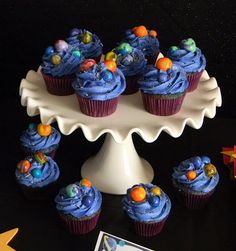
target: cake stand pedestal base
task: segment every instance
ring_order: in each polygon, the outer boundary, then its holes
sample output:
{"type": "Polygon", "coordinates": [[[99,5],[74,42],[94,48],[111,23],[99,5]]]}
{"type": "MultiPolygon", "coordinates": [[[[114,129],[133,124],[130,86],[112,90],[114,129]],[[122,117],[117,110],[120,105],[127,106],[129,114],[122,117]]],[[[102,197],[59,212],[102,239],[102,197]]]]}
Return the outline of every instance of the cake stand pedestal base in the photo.
{"type": "Polygon", "coordinates": [[[127,189],[135,184],[140,183],[150,183],[154,177],[154,173],[152,168],[150,164],[145,160],[139,157],[137,153],[133,143],[132,136],[130,135],[121,143],[117,143],[114,139],[112,135],[108,133],[106,136],[105,141],[102,147],[96,156],[89,158],[83,165],[81,170],[81,174],[83,178],[88,178],[96,188],[105,193],[120,195],[125,194],[127,189]]]}

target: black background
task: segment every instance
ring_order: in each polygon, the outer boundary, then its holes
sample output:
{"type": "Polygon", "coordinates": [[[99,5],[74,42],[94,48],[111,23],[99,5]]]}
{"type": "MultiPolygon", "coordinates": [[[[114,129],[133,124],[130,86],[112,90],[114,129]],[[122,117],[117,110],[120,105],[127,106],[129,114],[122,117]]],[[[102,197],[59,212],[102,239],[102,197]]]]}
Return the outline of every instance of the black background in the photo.
{"type": "MultiPolygon", "coordinates": [[[[170,250],[234,250],[235,216],[235,183],[229,181],[227,169],[223,166],[222,157],[219,153],[222,146],[232,146],[236,141],[235,131],[236,121],[234,120],[236,112],[235,103],[235,1],[196,1],[192,0],[176,1],[156,1],[152,0],[140,1],[60,1],[20,1],[0,1],[0,8],[1,48],[0,59],[1,82],[0,86],[1,96],[1,117],[2,146],[0,172],[0,233],[18,226],[21,231],[12,243],[13,247],[21,251],[71,250],[88,251],[93,250],[99,230],[106,231],[142,245],[161,251],[170,250]],[[21,107],[18,92],[20,81],[26,74],[29,69],[37,69],[41,61],[41,57],[45,48],[59,38],[65,38],[71,28],[76,27],[85,28],[97,34],[103,42],[105,52],[109,51],[121,40],[126,29],[143,23],[149,28],[157,30],[162,53],[165,53],[170,46],[176,44],[182,39],[188,37],[194,38],[198,46],[204,53],[207,59],[207,70],[210,76],[215,76],[222,92],[223,106],[217,110],[216,118],[212,120],[205,119],[203,127],[199,130],[186,127],[182,136],[178,139],[174,139],[164,133],[153,144],[147,144],[138,136],[134,134],[134,140],[138,153],[150,162],[155,171],[155,182],[161,186],[173,200],[172,212],[165,228],[160,236],[151,239],[139,238],[134,234],[121,210],[121,196],[104,195],[103,210],[97,229],[88,235],[80,237],[71,236],[61,227],[57,221],[55,209],[53,202],[35,203],[25,201],[19,192],[14,180],[14,169],[16,164],[23,156],[19,149],[18,140],[21,133],[30,121],[39,121],[39,117],[29,118],[26,113],[26,109],[21,107]],[[194,212],[186,210],[174,200],[174,192],[171,186],[170,177],[172,167],[182,160],[194,154],[205,154],[210,156],[218,167],[221,176],[221,180],[216,193],[206,209],[194,212]]],[[[79,168],[88,157],[97,152],[104,140],[104,136],[94,143],[86,141],[80,129],[68,136],[63,136],[61,145],[56,156],[56,160],[61,168],[62,177],[61,186],[80,179],[79,168]]]]}

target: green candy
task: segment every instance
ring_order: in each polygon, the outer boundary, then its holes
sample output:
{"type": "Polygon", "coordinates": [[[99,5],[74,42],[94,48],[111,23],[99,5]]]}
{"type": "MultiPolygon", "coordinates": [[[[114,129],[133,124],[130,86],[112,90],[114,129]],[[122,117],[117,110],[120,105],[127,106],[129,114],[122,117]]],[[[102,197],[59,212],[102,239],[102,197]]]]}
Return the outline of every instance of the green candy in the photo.
{"type": "Polygon", "coordinates": [[[81,58],[81,54],[79,50],[76,50],[71,53],[74,55],[74,56],[79,58],[80,56],[81,58]]]}
{"type": "Polygon", "coordinates": [[[78,194],[79,190],[77,186],[78,185],[72,184],[68,185],[65,189],[65,191],[66,195],[70,198],[73,198],[74,197],[78,194]]]}
{"type": "Polygon", "coordinates": [[[117,51],[121,54],[123,55],[131,53],[133,49],[131,45],[128,43],[122,43],[117,47],[117,51]]]}
{"type": "Polygon", "coordinates": [[[195,52],[197,47],[196,48],[196,44],[195,41],[191,38],[187,38],[189,39],[185,39],[180,42],[180,47],[186,50],[194,53],[195,52]]]}
{"type": "Polygon", "coordinates": [[[170,51],[175,51],[179,49],[179,47],[175,46],[171,46],[170,49],[170,51]]]}

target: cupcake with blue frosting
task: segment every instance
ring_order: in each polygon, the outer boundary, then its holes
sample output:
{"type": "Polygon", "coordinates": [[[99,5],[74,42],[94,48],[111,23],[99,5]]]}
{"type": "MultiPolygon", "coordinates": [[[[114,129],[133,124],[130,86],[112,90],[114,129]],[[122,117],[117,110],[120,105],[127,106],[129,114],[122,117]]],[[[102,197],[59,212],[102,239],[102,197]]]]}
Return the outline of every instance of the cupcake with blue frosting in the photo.
{"type": "Polygon", "coordinates": [[[50,94],[62,96],[66,95],[70,95],[74,93],[74,91],[71,85],[75,78],[75,74],[80,64],[84,58],[80,50],[73,47],[63,40],[59,40],[52,46],[47,47],[44,54],[42,59],[41,70],[47,89],[50,94]]]}
{"type": "Polygon", "coordinates": [[[214,192],[217,185],[219,181],[219,175],[215,166],[211,162],[210,158],[206,156],[195,156],[183,161],[176,167],[175,167],[172,175],[172,179],[173,185],[176,189],[181,199],[184,203],[186,207],[192,209],[196,209],[204,207],[207,202],[214,192]]]}
{"type": "Polygon", "coordinates": [[[56,208],[62,221],[67,229],[72,233],[77,234],[85,234],[91,231],[96,227],[101,210],[102,199],[102,195],[96,188],[92,186],[91,182],[87,179],[82,179],[80,182],[76,182],[65,187],[61,189],[55,198],[56,208]]]}
{"type": "Polygon", "coordinates": [[[53,158],[54,158],[57,149],[59,145],[60,139],[61,141],[61,136],[60,132],[53,127],[49,125],[45,125],[41,123],[39,124],[34,123],[30,123],[25,131],[23,131],[22,136],[21,134],[20,141],[21,147],[26,154],[33,154],[38,152],[42,152],[47,155],[53,158]]]}
{"type": "Polygon", "coordinates": [[[94,59],[86,59],[80,66],[77,76],[76,81],[74,81],[72,85],[74,89],[77,96],[81,112],[89,116],[96,117],[102,117],[107,116],[115,112],[118,103],[118,99],[121,94],[125,89],[126,85],[125,77],[120,69],[116,67],[116,63],[111,60],[107,60],[103,62],[97,64],[94,59]]]}
{"type": "Polygon", "coordinates": [[[180,42],[179,46],[171,46],[167,53],[167,56],[174,61],[174,62],[179,64],[185,71],[187,75],[189,82],[188,92],[194,91],[197,87],[201,76],[206,66],[206,59],[201,50],[197,47],[195,41],[191,38],[187,38],[189,39],[185,39],[180,42]]]}
{"type": "Polygon", "coordinates": [[[51,196],[55,196],[56,186],[60,173],[58,166],[54,160],[48,156],[45,155],[41,152],[39,152],[27,157],[23,160],[18,163],[15,171],[16,181],[20,186],[26,198],[34,200],[41,199],[45,199],[51,196]]]}
{"type": "Polygon", "coordinates": [[[149,113],[160,116],[167,116],[175,114],[179,111],[182,105],[188,85],[188,82],[185,71],[179,65],[174,63],[168,58],[163,57],[165,58],[161,58],[157,61],[155,66],[149,65],[146,69],[142,77],[138,80],[139,87],[141,91],[144,107],[149,113]]]}
{"type": "Polygon", "coordinates": [[[94,59],[97,63],[100,62],[101,57],[103,48],[103,45],[97,35],[90,32],[90,31],[83,29],[73,28],[70,32],[70,36],[66,39],[69,44],[73,47],[79,50],[83,54],[86,59],[94,59]]]}
{"type": "Polygon", "coordinates": [[[121,70],[125,77],[126,81],[126,88],[123,94],[132,94],[138,91],[138,86],[137,81],[146,68],[147,61],[142,51],[138,49],[134,48],[127,43],[121,43],[120,45],[116,47],[113,51],[109,52],[105,55],[105,60],[114,60],[116,63],[118,68],[121,70]]]}
{"type": "Polygon", "coordinates": [[[131,46],[140,50],[143,52],[148,62],[148,64],[155,64],[157,58],[160,51],[159,46],[159,42],[157,36],[157,32],[154,30],[148,30],[145,26],[141,25],[133,28],[126,31],[124,41],[130,44],[131,46]]]}
{"type": "Polygon", "coordinates": [[[160,233],[169,215],[171,207],[171,202],[169,198],[165,192],[159,187],[150,183],[151,184],[136,184],[131,188],[127,190],[127,193],[122,202],[123,204],[123,209],[134,224],[135,231],[142,236],[152,236],[156,235],[160,233]]]}

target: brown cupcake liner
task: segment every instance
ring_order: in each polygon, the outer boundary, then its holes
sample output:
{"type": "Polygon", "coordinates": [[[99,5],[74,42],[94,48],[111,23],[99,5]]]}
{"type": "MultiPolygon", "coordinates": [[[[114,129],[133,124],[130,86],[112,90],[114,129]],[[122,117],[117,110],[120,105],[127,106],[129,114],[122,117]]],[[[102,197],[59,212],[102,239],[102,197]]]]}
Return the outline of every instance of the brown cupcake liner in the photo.
{"type": "Polygon", "coordinates": [[[160,233],[162,230],[168,217],[167,215],[162,221],[156,222],[152,222],[148,223],[146,222],[142,222],[134,221],[134,228],[136,233],[141,236],[150,237],[154,236],[160,233]]]}
{"type": "Polygon", "coordinates": [[[203,71],[199,72],[193,73],[188,73],[187,76],[188,82],[189,80],[189,85],[187,89],[187,92],[191,92],[195,90],[197,87],[200,79],[202,75],[203,71]]]}
{"type": "Polygon", "coordinates": [[[97,100],[91,100],[78,95],[77,96],[81,112],[89,116],[96,117],[102,117],[107,116],[115,112],[118,102],[118,97],[108,100],[103,101],[97,100]]]}
{"type": "Polygon", "coordinates": [[[74,94],[74,90],[72,86],[72,82],[75,80],[75,76],[61,77],[62,78],[53,77],[49,75],[43,73],[43,71],[41,71],[43,77],[46,85],[47,91],[51,94],[59,96],[64,96],[74,94]]]}
{"type": "Polygon", "coordinates": [[[80,219],[76,219],[76,218],[72,216],[59,213],[59,216],[63,224],[68,230],[71,233],[80,235],[85,234],[91,231],[96,227],[100,214],[101,210],[98,211],[98,212],[93,215],[93,216],[80,219]]]}
{"type": "Polygon", "coordinates": [[[147,94],[142,92],[142,98],[144,107],[149,113],[160,116],[167,116],[175,114],[179,111],[182,105],[185,95],[185,93],[184,93],[177,97],[174,97],[168,96],[168,98],[165,98],[165,95],[157,95],[147,94]]]}
{"type": "Polygon", "coordinates": [[[122,95],[128,95],[133,94],[137,92],[138,92],[139,89],[137,81],[138,81],[139,77],[140,76],[135,75],[137,76],[129,76],[125,77],[126,81],[126,88],[124,92],[123,91],[122,95]]]}

